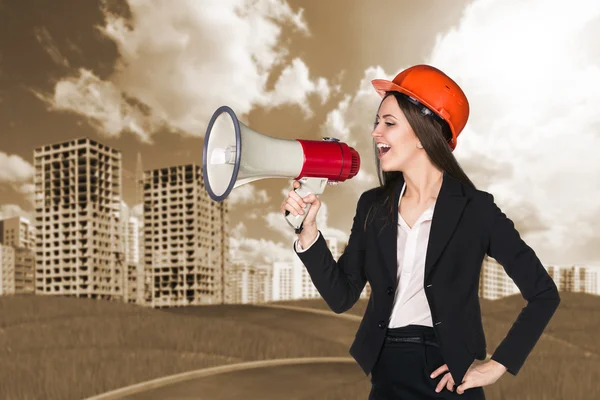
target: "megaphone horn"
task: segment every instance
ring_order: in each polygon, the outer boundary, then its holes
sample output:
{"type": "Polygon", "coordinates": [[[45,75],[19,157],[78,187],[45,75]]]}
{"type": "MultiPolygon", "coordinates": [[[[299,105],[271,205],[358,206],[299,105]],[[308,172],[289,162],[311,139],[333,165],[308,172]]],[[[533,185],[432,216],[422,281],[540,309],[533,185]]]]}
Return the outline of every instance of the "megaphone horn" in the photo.
{"type": "MultiPolygon", "coordinates": [[[[291,140],[275,138],[255,132],[240,121],[229,106],[221,106],[212,115],[204,138],[202,170],[205,187],[210,197],[216,201],[222,201],[231,193],[232,189],[256,180],[268,178],[291,178],[299,181],[301,185],[294,190],[302,197],[312,193],[316,195],[323,193],[326,184],[337,184],[355,176],[360,168],[360,156],[354,149],[334,138],[326,137],[323,141],[295,139],[291,140]]],[[[286,211],[286,220],[299,234],[302,230],[302,223],[311,205],[307,204],[304,214],[295,216],[286,211]]]]}

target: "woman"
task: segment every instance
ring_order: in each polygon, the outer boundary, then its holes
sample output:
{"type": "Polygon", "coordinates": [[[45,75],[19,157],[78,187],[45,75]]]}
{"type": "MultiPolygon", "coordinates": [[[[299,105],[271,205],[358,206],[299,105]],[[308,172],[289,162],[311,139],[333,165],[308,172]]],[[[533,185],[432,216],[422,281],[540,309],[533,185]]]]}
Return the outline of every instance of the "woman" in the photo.
{"type": "Polygon", "coordinates": [[[371,376],[372,389],[368,399],[485,399],[483,386],[494,383],[507,371],[516,376],[560,303],[556,286],[531,248],[521,239],[512,222],[497,206],[492,195],[477,189],[465,174],[452,153],[469,116],[469,104],[461,88],[440,70],[426,65],[418,65],[401,72],[392,81],[374,80],[373,85],[382,98],[372,134],[380,186],[364,192],[359,198],[348,244],[338,261],[334,260],[315,221],[321,201],[313,194],[301,199],[292,189],[282,207],[282,212],[303,213],[304,203],[312,203],[294,248],[304,264],[314,284],[331,309],[337,313],[345,312],[355,304],[368,280],[371,287],[370,300],[350,352],[367,375],[371,376]],[[496,259],[516,284],[528,302],[503,340],[487,362],[473,362],[486,359],[487,352],[478,298],[479,277],[482,263],[486,254],[496,259]]]}

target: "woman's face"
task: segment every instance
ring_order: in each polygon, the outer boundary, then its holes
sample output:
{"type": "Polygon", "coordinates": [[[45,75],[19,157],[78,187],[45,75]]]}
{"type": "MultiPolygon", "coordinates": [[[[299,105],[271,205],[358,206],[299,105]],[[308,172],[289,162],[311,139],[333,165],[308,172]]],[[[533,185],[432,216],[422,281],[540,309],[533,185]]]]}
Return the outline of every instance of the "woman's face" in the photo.
{"type": "Polygon", "coordinates": [[[378,156],[380,160],[381,169],[384,171],[403,171],[407,164],[416,157],[421,149],[417,148],[417,144],[419,141],[400,108],[395,97],[391,95],[384,99],[376,116],[375,124],[372,136],[375,142],[386,144],[391,147],[386,152],[386,147],[381,148],[378,145],[379,151],[378,156]]]}

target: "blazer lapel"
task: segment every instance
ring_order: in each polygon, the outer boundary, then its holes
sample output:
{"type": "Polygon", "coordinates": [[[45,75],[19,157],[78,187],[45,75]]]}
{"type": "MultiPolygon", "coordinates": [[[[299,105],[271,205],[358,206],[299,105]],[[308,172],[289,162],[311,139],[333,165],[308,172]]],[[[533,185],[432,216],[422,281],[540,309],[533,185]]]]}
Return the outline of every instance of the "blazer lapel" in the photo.
{"type": "MultiPolygon", "coordinates": [[[[467,200],[462,191],[461,182],[448,174],[444,170],[442,183],[434,209],[429,238],[425,266],[425,281],[426,283],[438,259],[455,229],[461,216],[467,200]]],[[[388,270],[393,281],[397,283],[397,252],[398,214],[397,205],[404,182],[402,174],[394,189],[394,204],[395,211],[390,221],[387,215],[387,207],[380,209],[380,216],[377,220],[387,219],[381,227],[376,227],[379,232],[378,241],[383,257],[386,269],[388,270]]]]}

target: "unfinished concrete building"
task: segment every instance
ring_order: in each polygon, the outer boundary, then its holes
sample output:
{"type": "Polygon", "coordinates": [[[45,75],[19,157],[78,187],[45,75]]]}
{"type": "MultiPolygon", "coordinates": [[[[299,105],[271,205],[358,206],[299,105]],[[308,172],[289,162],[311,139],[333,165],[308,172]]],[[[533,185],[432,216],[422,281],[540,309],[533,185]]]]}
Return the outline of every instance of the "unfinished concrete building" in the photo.
{"type": "Polygon", "coordinates": [[[66,142],[43,146],[34,150],[36,213],[36,269],[35,278],[36,294],[47,295],[66,295],[70,296],[122,300],[123,254],[119,250],[120,233],[119,225],[122,173],[120,152],[88,138],[81,138],[66,142]]]}
{"type": "Polygon", "coordinates": [[[228,219],[227,201],[216,202],[211,199],[205,189],[200,166],[191,164],[158,169],[144,172],[143,192],[144,196],[144,261],[146,278],[146,304],[152,307],[166,307],[223,303],[224,271],[227,265],[229,248],[227,235],[228,219]]]}

